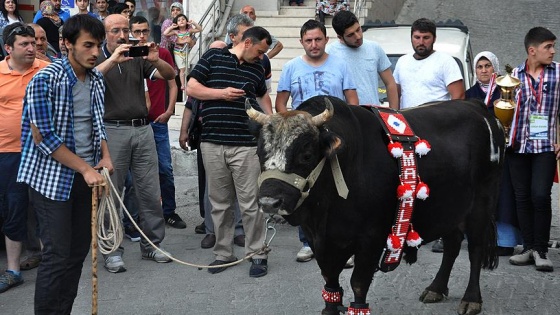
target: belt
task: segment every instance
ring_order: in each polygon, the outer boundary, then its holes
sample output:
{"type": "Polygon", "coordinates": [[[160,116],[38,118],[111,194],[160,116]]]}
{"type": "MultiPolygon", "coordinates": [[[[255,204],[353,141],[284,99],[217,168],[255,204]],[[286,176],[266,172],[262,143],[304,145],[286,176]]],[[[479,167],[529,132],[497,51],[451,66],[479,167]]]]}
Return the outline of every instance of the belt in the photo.
{"type": "Polygon", "coordinates": [[[138,118],[140,119],[124,120],[104,120],[104,123],[108,125],[121,126],[130,126],[137,127],[147,125],[149,124],[149,120],[146,118],[138,118]]]}

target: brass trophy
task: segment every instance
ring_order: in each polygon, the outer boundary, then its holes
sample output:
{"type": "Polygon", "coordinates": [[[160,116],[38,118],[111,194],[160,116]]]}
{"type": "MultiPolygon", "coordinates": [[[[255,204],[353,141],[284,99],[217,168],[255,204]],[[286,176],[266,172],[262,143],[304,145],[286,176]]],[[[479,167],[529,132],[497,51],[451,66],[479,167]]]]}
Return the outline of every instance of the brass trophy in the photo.
{"type": "Polygon", "coordinates": [[[498,77],[496,80],[496,84],[500,87],[501,91],[501,98],[494,102],[494,114],[502,124],[505,130],[506,144],[509,140],[509,134],[515,110],[516,104],[514,100],[514,93],[517,87],[521,84],[520,80],[511,76],[511,73],[513,69],[510,65],[506,65],[506,75],[498,77]]]}

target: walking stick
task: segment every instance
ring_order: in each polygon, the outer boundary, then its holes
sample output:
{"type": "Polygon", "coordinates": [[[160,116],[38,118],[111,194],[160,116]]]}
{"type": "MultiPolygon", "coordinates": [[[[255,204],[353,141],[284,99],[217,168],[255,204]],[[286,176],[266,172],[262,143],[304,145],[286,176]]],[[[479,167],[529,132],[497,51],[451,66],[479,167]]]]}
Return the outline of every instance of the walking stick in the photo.
{"type": "Polygon", "coordinates": [[[98,315],[98,288],[97,265],[97,253],[98,249],[97,234],[97,227],[98,205],[98,186],[92,186],[92,200],[91,223],[91,237],[92,235],[91,244],[92,270],[92,315],[98,315]]]}

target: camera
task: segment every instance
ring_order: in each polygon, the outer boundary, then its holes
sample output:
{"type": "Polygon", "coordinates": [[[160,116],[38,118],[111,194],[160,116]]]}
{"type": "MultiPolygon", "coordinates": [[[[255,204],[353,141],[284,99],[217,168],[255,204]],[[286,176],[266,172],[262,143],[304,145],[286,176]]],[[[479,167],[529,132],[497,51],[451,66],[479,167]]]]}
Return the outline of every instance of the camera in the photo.
{"type": "Polygon", "coordinates": [[[127,54],[128,57],[135,57],[148,56],[149,52],[149,47],[147,46],[131,46],[127,54]]]}

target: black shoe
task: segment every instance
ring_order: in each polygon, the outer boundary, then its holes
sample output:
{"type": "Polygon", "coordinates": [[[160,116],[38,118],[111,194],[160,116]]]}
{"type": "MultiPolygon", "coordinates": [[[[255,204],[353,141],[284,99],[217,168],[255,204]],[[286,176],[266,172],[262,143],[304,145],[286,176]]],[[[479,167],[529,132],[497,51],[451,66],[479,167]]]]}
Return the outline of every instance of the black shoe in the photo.
{"type": "Polygon", "coordinates": [[[440,238],[433,243],[432,248],[431,247],[432,252],[442,253],[444,250],[444,244],[442,239],[440,238]]]}
{"type": "Polygon", "coordinates": [[[245,235],[239,235],[233,238],[235,239],[233,240],[234,244],[241,247],[245,247],[245,235]]]}
{"type": "Polygon", "coordinates": [[[505,247],[497,246],[497,248],[496,252],[498,256],[512,256],[514,251],[514,248],[512,247],[505,247]]]}
{"type": "Polygon", "coordinates": [[[253,259],[252,262],[249,273],[250,277],[256,277],[254,278],[265,276],[267,273],[267,268],[268,270],[267,263],[267,259],[253,259]]]}
{"type": "Polygon", "coordinates": [[[201,242],[201,248],[207,249],[208,248],[213,248],[216,242],[216,236],[213,234],[207,234],[201,242]]]}
{"type": "Polygon", "coordinates": [[[198,234],[205,234],[206,232],[206,227],[204,221],[199,225],[195,226],[195,233],[198,234]]]}
{"type": "Polygon", "coordinates": [[[187,227],[185,222],[180,218],[178,214],[174,213],[169,216],[165,217],[165,220],[168,225],[174,228],[180,229],[184,229],[187,227]]]}
{"type": "MultiPolygon", "coordinates": [[[[212,274],[214,274],[219,273],[224,271],[229,267],[216,267],[212,268],[208,268],[208,272],[212,274]]],[[[224,265],[230,263],[230,261],[229,261],[216,260],[209,264],[211,266],[217,266],[224,265]]]]}

